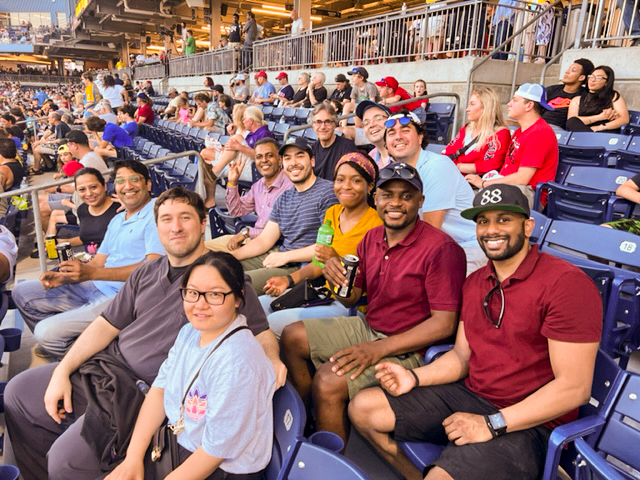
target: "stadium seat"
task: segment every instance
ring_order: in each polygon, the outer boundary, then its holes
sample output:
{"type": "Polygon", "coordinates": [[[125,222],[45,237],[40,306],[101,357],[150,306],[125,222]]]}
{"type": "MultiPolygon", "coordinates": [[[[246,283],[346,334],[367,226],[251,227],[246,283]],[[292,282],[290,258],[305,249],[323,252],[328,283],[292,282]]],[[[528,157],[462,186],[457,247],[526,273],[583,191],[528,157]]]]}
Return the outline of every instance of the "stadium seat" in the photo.
{"type": "Polygon", "coordinates": [[[272,132],[272,133],[274,137],[278,142],[282,143],[284,136],[289,128],[289,125],[285,123],[279,123],[277,124],[276,124],[272,132]]]}
{"type": "Polygon", "coordinates": [[[629,123],[621,128],[621,133],[627,135],[640,135],[640,111],[634,111],[630,110],[629,113],[630,119],[629,123]]]}
{"type": "Polygon", "coordinates": [[[178,179],[174,180],[167,178],[168,182],[168,187],[172,188],[180,186],[192,191],[195,191],[196,184],[198,171],[198,165],[194,163],[189,163],[186,168],[184,174],[178,179]]]}
{"type": "Polygon", "coordinates": [[[623,372],[616,383],[622,388],[612,388],[604,406],[591,416],[559,427],[551,435],[543,479],[555,479],[557,471],[557,459],[560,454],[565,459],[567,450],[571,453],[571,464],[561,463],[566,472],[570,472],[573,478],[638,479],[631,472],[638,472],[639,465],[637,452],[639,408],[636,400],[639,390],[638,374],[623,372]],[[594,466],[599,475],[594,475],[594,466]],[[594,449],[600,453],[595,454],[594,449]]]}
{"type": "Polygon", "coordinates": [[[567,144],[568,146],[579,147],[604,148],[607,153],[607,163],[602,166],[613,165],[615,160],[614,150],[626,150],[632,138],[627,135],[609,133],[595,132],[572,132],[567,144]]]}
{"type": "Polygon", "coordinates": [[[534,229],[530,238],[530,242],[535,243],[539,243],[543,240],[546,233],[551,222],[551,219],[550,219],[541,213],[535,210],[531,210],[530,214],[535,222],[534,229]]]}
{"type": "Polygon", "coordinates": [[[453,123],[455,108],[455,103],[436,103],[430,102],[427,107],[427,113],[425,121],[425,125],[430,142],[440,144],[447,144],[450,138],[450,128],[453,123]]]}
{"type": "Polygon", "coordinates": [[[269,132],[273,132],[274,128],[275,128],[276,122],[271,120],[267,121],[267,127],[269,131],[269,132]]]}
{"type": "Polygon", "coordinates": [[[563,145],[559,145],[559,160],[555,180],[559,183],[563,182],[571,166],[580,166],[607,167],[607,150],[603,147],[579,147],[563,145]]]}
{"type": "Polygon", "coordinates": [[[640,345],[640,266],[640,257],[638,248],[640,238],[634,234],[597,225],[564,221],[553,221],[541,245],[541,251],[560,257],[579,267],[593,279],[603,297],[604,321],[600,348],[614,358],[620,357],[620,366],[625,368],[629,357],[640,345]]]}
{"type": "Polygon", "coordinates": [[[271,120],[275,122],[280,122],[284,112],[284,108],[280,107],[274,107],[271,113],[271,120]]]}
{"type": "Polygon", "coordinates": [[[295,446],[297,438],[303,435],[304,428],[306,423],[306,414],[303,402],[299,395],[293,386],[288,382],[274,393],[273,402],[274,439],[271,459],[265,470],[265,475],[267,480],[275,480],[283,469],[285,458],[290,450],[295,446]]]}
{"type": "MultiPolygon", "coordinates": [[[[276,479],[281,480],[315,480],[334,479],[365,480],[369,478],[363,471],[343,456],[320,446],[310,443],[299,437],[287,455],[284,467],[276,479]]],[[[269,480],[269,474],[266,479],[269,480]]]]}
{"type": "MultiPolygon", "coordinates": [[[[284,122],[285,123],[289,125],[292,125],[296,123],[296,117],[298,110],[294,108],[284,108],[283,112],[284,122]]],[[[306,116],[305,119],[306,121],[306,116]]]]}
{"type": "Polygon", "coordinates": [[[264,106],[262,110],[263,116],[265,121],[269,121],[272,120],[271,115],[271,114],[273,111],[274,107],[272,106],[264,106]]]}
{"type": "Polygon", "coordinates": [[[572,132],[567,131],[563,130],[554,130],[558,144],[559,145],[566,145],[570,137],[572,132]]]}
{"type": "Polygon", "coordinates": [[[567,220],[590,223],[598,225],[619,218],[629,218],[636,204],[615,195],[616,188],[631,177],[634,173],[621,170],[591,167],[574,167],[569,170],[563,185],[554,182],[544,183],[538,186],[534,203],[534,210],[540,210],[540,200],[543,189],[548,192],[547,207],[547,214],[551,219],[567,220]]]}
{"type": "Polygon", "coordinates": [[[295,115],[295,124],[298,125],[305,125],[311,122],[309,118],[311,114],[311,110],[309,109],[300,108],[296,110],[295,115]]]}

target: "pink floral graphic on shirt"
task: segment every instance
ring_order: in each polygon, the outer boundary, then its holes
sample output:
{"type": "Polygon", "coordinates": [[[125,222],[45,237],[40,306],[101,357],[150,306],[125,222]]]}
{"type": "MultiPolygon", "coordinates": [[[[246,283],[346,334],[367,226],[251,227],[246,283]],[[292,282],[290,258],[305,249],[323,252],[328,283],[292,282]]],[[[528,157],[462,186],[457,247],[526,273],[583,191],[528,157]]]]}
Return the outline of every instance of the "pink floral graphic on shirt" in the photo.
{"type": "Polygon", "coordinates": [[[185,410],[188,417],[195,421],[198,421],[205,416],[206,412],[207,400],[207,395],[205,394],[200,395],[197,389],[194,390],[196,391],[190,392],[185,402],[185,410]]]}

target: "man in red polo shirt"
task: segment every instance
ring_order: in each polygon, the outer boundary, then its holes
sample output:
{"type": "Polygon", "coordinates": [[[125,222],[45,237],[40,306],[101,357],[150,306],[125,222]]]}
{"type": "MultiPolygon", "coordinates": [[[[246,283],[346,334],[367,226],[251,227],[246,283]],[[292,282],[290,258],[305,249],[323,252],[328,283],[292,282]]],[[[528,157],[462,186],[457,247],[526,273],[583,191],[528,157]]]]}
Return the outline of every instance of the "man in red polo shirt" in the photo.
{"type": "MultiPolygon", "coordinates": [[[[546,102],[544,86],[537,84],[527,84],[521,86],[508,104],[508,116],[512,119],[517,121],[520,127],[513,134],[508,152],[503,165],[497,176],[493,170],[482,177],[471,174],[465,177],[468,182],[478,188],[484,188],[493,184],[505,184],[520,185],[523,192],[527,197],[532,207],[535,188],[540,183],[554,181],[557,169],[559,155],[556,135],[552,129],[541,116],[545,110],[554,110],[546,102]]],[[[544,196],[543,203],[547,203],[544,196]]]]}
{"type": "Polygon", "coordinates": [[[455,347],[429,365],[411,370],[389,362],[378,363],[376,376],[384,389],[372,388],[359,393],[349,405],[349,415],[356,428],[408,479],[423,479],[422,475],[401,452],[396,442],[403,441],[440,443],[447,446],[430,467],[426,479],[538,479],[543,471],[550,428],[576,418],[577,408],[589,400],[594,367],[602,325],[601,299],[594,284],[581,270],[558,258],[541,252],[528,241],[534,227],[526,197],[517,186],[497,184],[478,192],[472,208],[462,211],[462,216],[475,221],[478,241],[490,261],[467,278],[463,288],[463,300],[455,347]]]}
{"type": "MultiPolygon", "coordinates": [[[[404,88],[400,87],[398,82],[393,76],[383,77],[382,81],[374,82],[378,87],[379,94],[382,99],[380,103],[388,105],[403,100],[407,100],[412,98],[411,96],[404,88]]],[[[395,113],[403,109],[406,109],[411,111],[421,107],[422,101],[418,101],[407,104],[393,107],[389,107],[392,113],[395,113]]]]}
{"type": "MultiPolygon", "coordinates": [[[[376,191],[376,208],[385,225],[369,230],[358,246],[359,266],[351,296],[346,299],[337,297],[345,306],[353,306],[366,291],[369,302],[365,319],[358,316],[305,320],[290,325],[284,329],[281,338],[283,359],[289,370],[291,380],[309,407],[312,395],[318,429],[333,431],[346,440],[349,427],[346,411],[347,403],[359,390],[378,384],[373,366],[383,359],[413,368],[422,364],[423,348],[451,337],[455,332],[466,266],[464,251],[450,236],[419,219],[419,210],[424,198],[422,181],[417,171],[407,163],[394,163],[381,170],[376,191]],[[316,368],[310,369],[310,361],[316,368]]],[[[345,271],[338,257],[325,263],[324,276],[335,285],[346,285],[345,271]]]]}

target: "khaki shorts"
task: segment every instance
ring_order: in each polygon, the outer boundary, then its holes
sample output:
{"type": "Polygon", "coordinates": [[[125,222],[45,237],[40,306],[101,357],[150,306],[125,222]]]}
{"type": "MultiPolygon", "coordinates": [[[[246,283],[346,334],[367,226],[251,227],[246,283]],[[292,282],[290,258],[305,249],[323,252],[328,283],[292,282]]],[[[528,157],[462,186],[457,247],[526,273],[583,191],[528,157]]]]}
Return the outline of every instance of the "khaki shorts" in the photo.
{"type": "MultiPolygon", "coordinates": [[[[316,368],[327,362],[332,355],[345,348],[366,342],[379,340],[387,337],[387,335],[372,330],[361,317],[337,317],[321,319],[310,319],[302,320],[306,330],[310,351],[311,360],[316,368]]],[[[347,382],[349,398],[353,398],[359,391],[379,384],[375,377],[376,371],[373,365],[366,369],[352,381],[349,377],[349,373],[345,375],[347,382]]],[[[390,361],[404,366],[408,368],[416,368],[424,364],[424,358],[422,354],[416,352],[388,357],[384,357],[380,361],[390,361]]]]}

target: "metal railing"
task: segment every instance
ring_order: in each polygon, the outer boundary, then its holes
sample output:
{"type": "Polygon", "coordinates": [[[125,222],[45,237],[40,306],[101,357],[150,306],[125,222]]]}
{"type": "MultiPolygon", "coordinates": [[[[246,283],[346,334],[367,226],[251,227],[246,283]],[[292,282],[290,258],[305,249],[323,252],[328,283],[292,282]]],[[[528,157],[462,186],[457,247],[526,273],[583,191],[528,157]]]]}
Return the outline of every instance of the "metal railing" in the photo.
{"type": "Polygon", "coordinates": [[[585,13],[584,26],[584,42],[591,43],[591,47],[610,46],[623,46],[640,39],[640,0],[583,0],[581,7],[585,13]]]}
{"type": "Polygon", "coordinates": [[[143,66],[135,67],[135,76],[136,80],[157,79],[165,77],[167,72],[167,66],[163,63],[156,63],[143,66]]]}
{"type": "MultiPolygon", "coordinates": [[[[171,58],[169,62],[169,76],[174,77],[237,73],[240,63],[241,49],[227,48],[229,49],[218,49],[213,51],[194,54],[171,58]]],[[[136,80],[138,77],[138,69],[136,69],[136,80]]]]}
{"type": "Polygon", "coordinates": [[[63,84],[81,83],[81,77],[52,75],[33,75],[11,74],[0,74],[0,82],[9,81],[9,82],[32,83],[47,83],[58,84],[65,83],[63,84]]]}
{"type": "MultiPolygon", "coordinates": [[[[416,102],[420,100],[424,100],[439,97],[453,97],[455,100],[455,104],[453,124],[453,132],[456,132],[459,128],[458,124],[459,120],[460,106],[460,97],[457,93],[444,92],[439,93],[435,93],[421,96],[399,101],[388,105],[390,107],[401,106],[407,104],[416,102]]],[[[291,133],[291,132],[303,130],[308,128],[312,128],[312,122],[304,125],[298,125],[288,129],[285,133],[283,139],[283,145],[291,133]]],[[[338,122],[357,116],[354,111],[353,113],[342,115],[338,117],[338,122]]]]}
{"type": "MultiPolygon", "coordinates": [[[[23,195],[30,194],[33,211],[35,229],[39,259],[39,263],[40,269],[43,273],[47,271],[47,257],[44,242],[44,236],[39,205],[39,192],[48,188],[73,183],[73,178],[69,178],[38,185],[0,193],[0,199],[23,195]]],[[[147,166],[162,162],[187,156],[196,156],[198,159],[198,176],[196,186],[196,192],[204,198],[206,194],[204,184],[203,166],[204,162],[199,152],[195,151],[186,151],[154,159],[141,161],[147,166]]],[[[112,169],[103,172],[103,174],[112,173],[112,169]]]]}
{"type": "Polygon", "coordinates": [[[523,61],[545,60],[553,56],[558,47],[554,41],[554,32],[561,27],[560,12],[537,3],[518,1],[516,6],[502,6],[486,0],[469,0],[452,3],[448,0],[419,7],[320,29],[316,29],[296,37],[285,36],[259,41],[254,44],[254,70],[269,68],[280,69],[303,66],[325,66],[362,64],[389,61],[393,59],[409,61],[425,58],[449,58],[467,55],[485,55],[493,51],[494,58],[503,59],[520,55],[523,61]],[[524,39],[519,43],[512,42],[511,33],[526,24],[524,39]]]}

